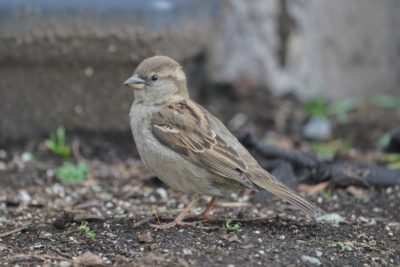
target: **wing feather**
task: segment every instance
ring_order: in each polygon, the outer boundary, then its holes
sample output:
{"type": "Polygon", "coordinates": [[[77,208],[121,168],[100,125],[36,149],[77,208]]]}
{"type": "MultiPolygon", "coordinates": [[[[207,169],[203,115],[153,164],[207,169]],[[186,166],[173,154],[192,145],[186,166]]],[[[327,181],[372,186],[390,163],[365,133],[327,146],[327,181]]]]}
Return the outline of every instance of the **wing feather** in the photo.
{"type": "Polygon", "coordinates": [[[248,168],[246,164],[239,154],[211,129],[207,116],[203,109],[193,102],[189,100],[183,100],[172,105],[170,104],[157,113],[153,114],[151,122],[152,130],[153,135],[162,143],[193,163],[206,169],[220,176],[232,179],[249,187],[254,188],[254,184],[247,178],[245,174],[248,168]]]}

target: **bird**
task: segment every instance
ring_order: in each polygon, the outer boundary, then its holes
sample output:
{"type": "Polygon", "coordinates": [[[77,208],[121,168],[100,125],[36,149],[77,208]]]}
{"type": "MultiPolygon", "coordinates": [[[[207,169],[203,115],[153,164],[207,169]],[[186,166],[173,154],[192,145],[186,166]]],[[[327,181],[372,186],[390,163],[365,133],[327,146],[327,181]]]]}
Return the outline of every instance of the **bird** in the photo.
{"type": "Polygon", "coordinates": [[[134,91],[134,100],[129,113],[131,129],[138,152],[143,163],[152,173],[173,189],[183,192],[193,197],[190,202],[173,221],[167,223],[150,225],[156,228],[163,229],[191,224],[183,220],[201,196],[211,196],[211,200],[201,214],[200,218],[207,219],[210,211],[216,203],[218,197],[229,196],[233,193],[238,193],[247,188],[255,191],[266,190],[296,206],[314,218],[323,215],[324,211],[316,205],[300,196],[283,184],[274,176],[262,168],[248,151],[219,119],[189,97],[186,76],[180,64],[169,57],[158,55],[143,60],[137,67],[132,76],[123,83],[134,91]]]}

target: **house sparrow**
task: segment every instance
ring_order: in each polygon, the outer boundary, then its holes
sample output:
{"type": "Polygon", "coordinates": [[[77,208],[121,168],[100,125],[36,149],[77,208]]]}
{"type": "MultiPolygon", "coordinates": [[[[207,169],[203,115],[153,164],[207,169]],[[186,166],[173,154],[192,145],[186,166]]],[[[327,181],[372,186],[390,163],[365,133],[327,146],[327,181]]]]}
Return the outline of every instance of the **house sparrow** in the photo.
{"type": "Polygon", "coordinates": [[[202,218],[207,218],[209,212],[215,204],[218,196],[228,196],[233,192],[237,193],[246,188],[256,190],[266,190],[288,201],[313,217],[321,215],[325,212],[312,203],[301,197],[281,183],[272,175],[262,168],[250,154],[224,125],[217,118],[191,99],[188,93],[185,73],[177,62],[167,56],[154,56],[141,62],[131,77],[123,83],[133,89],[135,98],[130,113],[130,124],[139,154],[145,166],[164,182],[173,188],[195,196],[186,208],[171,222],[166,224],[153,226],[164,229],[178,225],[184,225],[183,219],[201,195],[210,195],[212,199],[202,214],[202,218]]]}

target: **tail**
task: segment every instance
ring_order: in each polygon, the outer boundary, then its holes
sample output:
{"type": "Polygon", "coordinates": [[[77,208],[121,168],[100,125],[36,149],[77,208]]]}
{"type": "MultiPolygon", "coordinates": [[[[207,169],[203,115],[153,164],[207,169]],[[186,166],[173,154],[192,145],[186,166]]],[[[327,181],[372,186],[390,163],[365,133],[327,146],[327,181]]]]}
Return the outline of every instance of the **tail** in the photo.
{"type": "Polygon", "coordinates": [[[258,186],[289,202],[293,205],[299,208],[311,216],[315,218],[325,214],[325,211],[324,211],[316,205],[300,196],[277,180],[274,176],[263,170],[262,173],[258,173],[251,178],[252,182],[258,186]]]}

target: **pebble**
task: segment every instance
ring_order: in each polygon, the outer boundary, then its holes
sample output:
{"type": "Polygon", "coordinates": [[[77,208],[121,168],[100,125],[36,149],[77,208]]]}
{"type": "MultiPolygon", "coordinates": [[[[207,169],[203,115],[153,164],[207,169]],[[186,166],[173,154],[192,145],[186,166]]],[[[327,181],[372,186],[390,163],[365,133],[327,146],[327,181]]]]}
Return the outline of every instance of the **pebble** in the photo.
{"type": "Polygon", "coordinates": [[[68,267],[72,266],[72,263],[68,261],[61,261],[59,264],[60,267],[68,267]]]}
{"type": "Polygon", "coordinates": [[[315,265],[321,265],[321,261],[317,258],[305,255],[303,255],[302,254],[301,259],[303,262],[315,265]]]}
{"type": "Polygon", "coordinates": [[[6,170],[7,166],[3,161],[0,161],[0,171],[2,171],[6,170]]]}
{"type": "Polygon", "coordinates": [[[345,219],[345,218],[336,213],[329,213],[331,214],[326,214],[316,218],[316,222],[319,223],[327,223],[338,224],[344,221],[345,219]]]}
{"type": "Polygon", "coordinates": [[[21,190],[19,194],[19,199],[24,202],[30,202],[32,198],[31,197],[27,192],[28,191],[22,190],[21,190]]]}
{"type": "Polygon", "coordinates": [[[25,152],[21,155],[21,159],[23,162],[27,162],[32,161],[33,157],[31,153],[27,152],[25,152]]]}
{"type": "Polygon", "coordinates": [[[77,257],[74,261],[75,265],[80,266],[102,266],[104,262],[103,262],[102,258],[98,255],[94,254],[90,252],[85,252],[85,253],[77,257]]]}
{"type": "Polygon", "coordinates": [[[192,255],[192,251],[190,249],[186,248],[183,249],[183,254],[186,255],[192,255]]]}
{"type": "Polygon", "coordinates": [[[237,113],[228,123],[228,128],[232,130],[233,131],[235,131],[239,129],[245,125],[248,120],[247,116],[243,113],[237,113]]]}
{"type": "Polygon", "coordinates": [[[165,189],[160,187],[161,188],[157,188],[156,191],[156,192],[161,198],[162,199],[166,199],[168,198],[168,194],[166,190],[165,189]]]}
{"type": "Polygon", "coordinates": [[[43,239],[48,239],[52,237],[52,234],[48,232],[43,231],[39,233],[39,237],[43,239]]]}
{"type": "Polygon", "coordinates": [[[153,242],[153,236],[152,238],[151,234],[147,233],[143,234],[139,234],[137,237],[139,241],[140,242],[145,243],[149,243],[153,242]]]}
{"type": "Polygon", "coordinates": [[[322,117],[314,117],[309,120],[303,127],[303,136],[307,138],[312,140],[323,141],[329,139],[332,133],[332,125],[330,121],[326,118],[322,117]]]}

